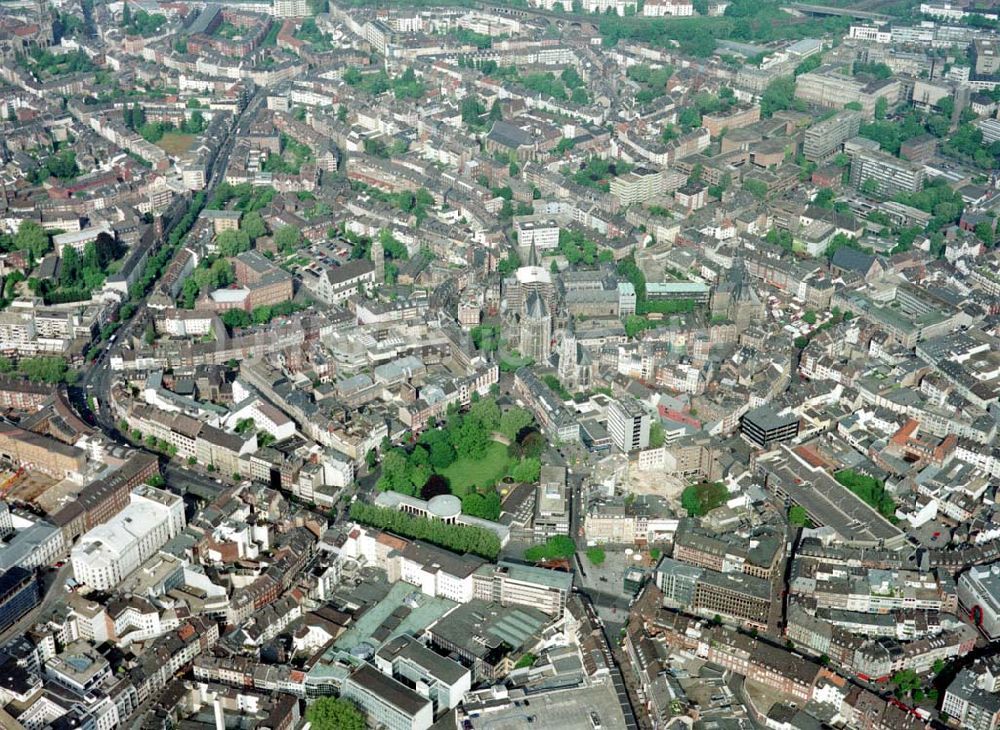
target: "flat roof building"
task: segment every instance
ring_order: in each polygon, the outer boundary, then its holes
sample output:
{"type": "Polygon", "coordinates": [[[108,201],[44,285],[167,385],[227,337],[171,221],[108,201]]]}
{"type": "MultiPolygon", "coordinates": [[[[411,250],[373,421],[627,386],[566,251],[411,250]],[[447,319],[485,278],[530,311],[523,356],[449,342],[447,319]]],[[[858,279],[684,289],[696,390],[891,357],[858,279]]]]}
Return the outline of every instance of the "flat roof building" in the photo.
{"type": "Polygon", "coordinates": [[[961,606],[972,619],[973,623],[991,640],[1000,636],[1000,561],[981,566],[974,566],[959,576],[958,583],[958,596],[961,606]]]}
{"type": "Polygon", "coordinates": [[[793,414],[779,415],[770,405],[764,405],[747,412],[741,419],[741,434],[745,440],[760,448],[769,448],[777,443],[794,439],[799,432],[799,418],[793,414]]]}
{"type": "Polygon", "coordinates": [[[621,398],[611,402],[608,407],[608,432],[616,446],[625,453],[647,448],[649,444],[649,437],[651,425],[651,418],[646,409],[633,397],[626,395],[621,398]]]}
{"type": "Polygon", "coordinates": [[[344,681],[340,696],[355,703],[365,713],[371,725],[389,730],[427,730],[434,722],[432,703],[407,686],[384,674],[369,664],[363,664],[344,681]]]}

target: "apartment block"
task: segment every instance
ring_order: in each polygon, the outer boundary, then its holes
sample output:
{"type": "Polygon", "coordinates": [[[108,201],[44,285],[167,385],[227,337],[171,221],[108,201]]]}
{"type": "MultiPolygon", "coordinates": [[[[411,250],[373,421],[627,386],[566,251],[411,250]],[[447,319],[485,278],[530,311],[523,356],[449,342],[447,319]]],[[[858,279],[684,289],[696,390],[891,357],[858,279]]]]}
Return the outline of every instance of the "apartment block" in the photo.
{"type": "Polygon", "coordinates": [[[842,148],[844,142],[858,134],[862,119],[862,114],[854,110],[845,110],[824,121],[817,123],[805,131],[803,146],[803,153],[806,159],[813,162],[821,162],[832,156],[842,148]]]}
{"type": "Polygon", "coordinates": [[[881,197],[890,197],[900,193],[908,193],[919,192],[923,187],[925,176],[924,168],[880,151],[868,150],[857,150],[852,156],[850,179],[852,185],[864,191],[871,190],[881,197]],[[867,185],[870,181],[874,181],[874,185],[867,185]]]}
{"type": "Polygon", "coordinates": [[[637,168],[623,175],[613,178],[610,184],[610,191],[623,207],[649,200],[666,192],[666,179],[663,171],[644,168],[637,168]]]}

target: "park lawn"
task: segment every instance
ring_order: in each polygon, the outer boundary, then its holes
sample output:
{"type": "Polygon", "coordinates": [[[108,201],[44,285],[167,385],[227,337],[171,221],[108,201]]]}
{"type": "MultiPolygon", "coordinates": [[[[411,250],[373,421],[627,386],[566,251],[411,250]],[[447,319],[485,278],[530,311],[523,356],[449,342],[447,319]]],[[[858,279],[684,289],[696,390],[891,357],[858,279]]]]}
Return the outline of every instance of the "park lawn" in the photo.
{"type": "Polygon", "coordinates": [[[511,460],[507,452],[507,446],[491,440],[487,446],[486,454],[480,459],[458,459],[439,473],[448,480],[453,494],[460,497],[466,494],[472,486],[482,487],[488,484],[493,484],[506,475],[511,464],[511,460]]]}
{"type": "Polygon", "coordinates": [[[165,132],[163,136],[156,144],[169,155],[176,157],[188,152],[191,148],[196,138],[196,135],[177,132],[165,132]]]}

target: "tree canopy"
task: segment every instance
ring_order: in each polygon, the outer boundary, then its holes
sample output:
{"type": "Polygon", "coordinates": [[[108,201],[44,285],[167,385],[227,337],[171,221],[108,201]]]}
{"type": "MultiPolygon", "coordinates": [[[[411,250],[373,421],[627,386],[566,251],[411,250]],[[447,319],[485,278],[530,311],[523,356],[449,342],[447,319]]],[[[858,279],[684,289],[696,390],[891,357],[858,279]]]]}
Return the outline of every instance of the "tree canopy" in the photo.
{"type": "Polygon", "coordinates": [[[321,697],[310,704],[306,711],[306,719],[314,730],[365,730],[366,726],[365,717],[354,704],[345,699],[329,697],[321,697]]]}

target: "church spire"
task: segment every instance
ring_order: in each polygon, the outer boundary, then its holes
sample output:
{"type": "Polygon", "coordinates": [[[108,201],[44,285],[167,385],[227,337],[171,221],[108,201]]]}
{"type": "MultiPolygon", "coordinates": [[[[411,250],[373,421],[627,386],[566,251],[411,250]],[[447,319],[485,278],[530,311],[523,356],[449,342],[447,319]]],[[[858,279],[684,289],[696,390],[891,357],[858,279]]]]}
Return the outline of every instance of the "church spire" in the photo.
{"type": "Polygon", "coordinates": [[[536,267],[540,265],[534,240],[532,240],[529,250],[528,266],[536,267]]]}

